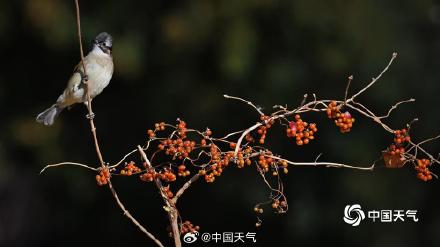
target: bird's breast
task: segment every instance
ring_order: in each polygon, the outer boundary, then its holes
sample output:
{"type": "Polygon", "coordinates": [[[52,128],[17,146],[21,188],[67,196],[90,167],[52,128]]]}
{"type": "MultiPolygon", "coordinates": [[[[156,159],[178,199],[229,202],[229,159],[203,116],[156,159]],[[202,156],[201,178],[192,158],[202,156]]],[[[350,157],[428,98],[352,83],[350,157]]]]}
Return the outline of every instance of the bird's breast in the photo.
{"type": "Polygon", "coordinates": [[[96,56],[97,57],[92,57],[87,65],[87,71],[89,82],[89,91],[91,98],[93,98],[101,93],[103,90],[109,83],[112,77],[113,71],[113,63],[110,56],[109,58],[96,56]]]}

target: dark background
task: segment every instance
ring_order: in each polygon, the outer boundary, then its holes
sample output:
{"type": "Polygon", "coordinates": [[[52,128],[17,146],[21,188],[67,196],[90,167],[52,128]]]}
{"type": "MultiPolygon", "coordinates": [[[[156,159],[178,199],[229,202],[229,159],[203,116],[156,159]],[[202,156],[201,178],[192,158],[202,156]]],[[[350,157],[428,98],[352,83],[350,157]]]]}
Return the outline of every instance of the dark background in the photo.
{"type": "MultiPolygon", "coordinates": [[[[400,128],[417,116],[421,120],[413,127],[413,139],[420,140],[440,133],[439,100],[440,6],[429,0],[409,1],[278,1],[274,0],[206,1],[130,1],[81,1],[83,34],[86,47],[97,32],[106,31],[113,35],[115,71],[111,84],[94,102],[95,119],[105,161],[114,162],[146,140],[146,130],[158,121],[174,122],[177,117],[184,118],[190,127],[203,129],[208,126],[220,135],[250,126],[258,117],[252,109],[243,104],[221,98],[225,93],[250,99],[269,113],[274,104],[298,105],[304,93],[317,93],[318,97],[342,99],[348,75],[355,75],[351,91],[358,90],[383,68],[395,50],[400,54],[391,69],[377,84],[361,97],[362,102],[381,115],[397,101],[414,97],[418,101],[400,108],[385,122],[394,128],[400,128]]],[[[0,246],[75,246],[82,245],[129,246],[154,245],[123,216],[107,188],[96,186],[94,174],[87,170],[71,167],[50,169],[43,176],[37,173],[47,164],[69,160],[98,165],[84,107],[78,106],[62,114],[54,126],[48,127],[35,123],[34,116],[53,103],[62,91],[73,68],[79,60],[73,1],[40,0],[4,1],[0,2],[0,56],[2,60],[0,78],[0,246]]],[[[211,185],[199,180],[181,199],[179,205],[182,216],[201,226],[201,232],[256,232],[258,246],[320,246],[327,244],[342,246],[440,246],[440,217],[438,195],[439,181],[423,182],[416,179],[416,173],[411,166],[396,170],[379,167],[373,172],[344,169],[293,167],[284,179],[290,209],[287,214],[278,215],[265,208],[262,227],[255,229],[254,204],[266,200],[269,192],[254,168],[238,169],[231,167],[211,185]],[[357,202],[365,209],[417,209],[420,222],[388,223],[363,222],[355,229],[342,221],[344,206],[357,202]]],[[[322,151],[321,160],[369,166],[393,138],[370,120],[355,114],[357,121],[351,133],[343,136],[324,115],[314,117],[320,127],[316,141],[305,147],[298,147],[283,137],[284,129],[276,128],[270,131],[267,144],[274,152],[297,161],[312,161],[322,151]]],[[[118,177],[112,180],[128,209],[154,234],[169,247],[172,241],[166,235],[167,220],[160,197],[151,183],[143,183],[135,178],[118,177]]],[[[426,147],[438,152],[438,142],[426,147]]]]}

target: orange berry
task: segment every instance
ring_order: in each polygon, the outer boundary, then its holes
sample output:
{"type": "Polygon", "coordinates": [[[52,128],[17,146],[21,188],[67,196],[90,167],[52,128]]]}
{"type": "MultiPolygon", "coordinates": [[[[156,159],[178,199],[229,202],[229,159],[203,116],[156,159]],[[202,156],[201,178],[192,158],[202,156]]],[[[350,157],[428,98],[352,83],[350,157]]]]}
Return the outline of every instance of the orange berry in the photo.
{"type": "Polygon", "coordinates": [[[208,127],[205,132],[206,135],[208,136],[212,135],[212,132],[208,127]]]}

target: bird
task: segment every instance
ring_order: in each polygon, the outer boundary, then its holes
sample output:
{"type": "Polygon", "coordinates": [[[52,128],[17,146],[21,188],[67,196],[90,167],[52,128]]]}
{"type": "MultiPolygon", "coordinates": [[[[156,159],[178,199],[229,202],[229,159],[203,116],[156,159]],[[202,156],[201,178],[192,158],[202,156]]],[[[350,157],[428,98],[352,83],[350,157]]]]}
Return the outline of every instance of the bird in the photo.
{"type": "MultiPolygon", "coordinates": [[[[87,82],[90,98],[93,99],[103,91],[108,85],[112,77],[114,68],[112,54],[113,39],[111,35],[106,32],[100,32],[92,42],[92,48],[88,54],[84,58],[84,62],[87,74],[85,74],[82,61],[76,66],[72,75],[69,80],[65,89],[54,104],[44,111],[37,115],[36,121],[50,127],[59,115],[65,108],[69,108],[78,103],[83,103],[87,106],[88,102],[86,92],[86,86],[85,81],[87,82]]],[[[93,117],[93,113],[92,116],[87,117],[93,117]]]]}

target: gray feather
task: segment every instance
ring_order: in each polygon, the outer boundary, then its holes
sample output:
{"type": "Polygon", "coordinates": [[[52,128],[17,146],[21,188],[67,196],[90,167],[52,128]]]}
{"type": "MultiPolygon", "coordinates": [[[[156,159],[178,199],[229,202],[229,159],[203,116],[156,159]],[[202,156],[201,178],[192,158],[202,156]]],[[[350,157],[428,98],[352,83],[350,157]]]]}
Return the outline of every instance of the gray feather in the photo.
{"type": "Polygon", "coordinates": [[[53,124],[55,120],[63,109],[56,104],[52,105],[52,106],[41,113],[36,117],[36,121],[40,123],[42,123],[47,126],[53,124]]]}

